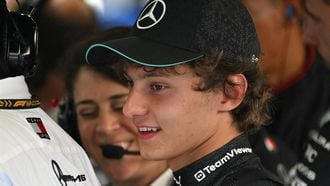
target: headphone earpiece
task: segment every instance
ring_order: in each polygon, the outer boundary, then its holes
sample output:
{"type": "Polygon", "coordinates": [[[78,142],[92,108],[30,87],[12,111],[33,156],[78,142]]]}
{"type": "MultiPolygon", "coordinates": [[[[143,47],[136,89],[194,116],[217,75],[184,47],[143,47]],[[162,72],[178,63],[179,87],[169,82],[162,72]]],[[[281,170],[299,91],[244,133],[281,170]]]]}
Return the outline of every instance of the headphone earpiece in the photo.
{"type": "MultiPolygon", "coordinates": [[[[0,53],[0,59],[1,71],[0,78],[1,78],[6,75],[1,73],[3,73],[6,71],[8,70],[6,69],[2,69],[6,67],[5,65],[4,67],[5,62],[7,58],[7,50],[8,28],[7,19],[8,21],[8,14],[3,13],[7,10],[2,10],[1,8],[0,17],[0,29],[1,27],[0,34],[1,32],[0,45],[1,48],[0,53]]],[[[0,3],[2,3],[1,1],[0,3]]]]}
{"type": "Polygon", "coordinates": [[[10,72],[11,76],[22,75],[31,75],[34,71],[37,65],[35,61],[37,56],[38,46],[38,33],[36,24],[33,19],[29,16],[21,13],[13,12],[9,12],[8,20],[7,24],[8,28],[7,33],[7,53],[6,51],[7,56],[6,60],[8,64],[8,68],[10,72]]]}
{"type": "Polygon", "coordinates": [[[58,123],[77,143],[81,145],[81,141],[79,132],[78,127],[77,118],[75,110],[74,101],[72,97],[66,96],[61,102],[59,106],[58,123]]]}

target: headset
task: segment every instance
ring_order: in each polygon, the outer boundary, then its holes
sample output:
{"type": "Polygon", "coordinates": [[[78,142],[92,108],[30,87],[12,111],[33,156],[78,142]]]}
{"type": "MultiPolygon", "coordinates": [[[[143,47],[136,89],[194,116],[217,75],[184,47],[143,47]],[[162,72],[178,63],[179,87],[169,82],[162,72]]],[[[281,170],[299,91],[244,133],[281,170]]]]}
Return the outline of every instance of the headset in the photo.
{"type": "Polygon", "coordinates": [[[58,124],[75,140],[78,144],[82,145],[78,128],[77,117],[75,110],[74,102],[72,97],[70,96],[65,96],[62,100],[59,105],[59,111],[57,119],[58,124]]]}
{"type": "MultiPolygon", "coordinates": [[[[82,145],[80,136],[78,128],[77,117],[75,110],[74,101],[72,97],[70,96],[66,96],[61,102],[59,106],[58,123],[78,144],[82,145]]],[[[100,147],[102,151],[103,156],[107,158],[114,159],[119,159],[123,158],[124,155],[133,155],[137,156],[140,155],[140,151],[130,151],[123,148],[124,147],[108,144],[107,145],[103,145],[100,147]]]]}
{"type": "Polygon", "coordinates": [[[1,50],[2,57],[0,62],[1,74],[0,73],[1,78],[12,77],[16,76],[21,75],[29,76],[33,74],[37,66],[36,61],[38,50],[38,29],[36,23],[30,15],[19,12],[9,12],[6,6],[6,0],[1,0],[1,17],[3,25],[2,28],[1,45],[2,51],[1,50]]]}

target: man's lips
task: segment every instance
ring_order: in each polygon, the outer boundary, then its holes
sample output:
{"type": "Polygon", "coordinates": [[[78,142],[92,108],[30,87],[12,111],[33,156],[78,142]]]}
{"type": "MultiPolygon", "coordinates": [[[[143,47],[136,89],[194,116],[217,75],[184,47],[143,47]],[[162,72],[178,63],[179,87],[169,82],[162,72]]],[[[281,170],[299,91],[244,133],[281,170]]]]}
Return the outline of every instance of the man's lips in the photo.
{"type": "Polygon", "coordinates": [[[160,131],[160,128],[158,127],[138,127],[138,129],[139,133],[148,132],[156,132],[160,131]]]}
{"type": "Polygon", "coordinates": [[[158,132],[162,130],[158,127],[138,127],[138,130],[139,138],[143,140],[147,140],[152,138],[157,135],[158,132]]]}

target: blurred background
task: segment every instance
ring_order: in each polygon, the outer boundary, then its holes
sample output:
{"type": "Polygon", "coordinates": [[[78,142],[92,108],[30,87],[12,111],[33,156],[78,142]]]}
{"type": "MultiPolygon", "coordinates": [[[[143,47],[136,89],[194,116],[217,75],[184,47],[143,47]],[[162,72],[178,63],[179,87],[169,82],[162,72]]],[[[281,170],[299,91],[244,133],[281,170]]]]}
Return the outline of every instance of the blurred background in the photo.
{"type": "Polygon", "coordinates": [[[116,26],[132,26],[139,12],[146,2],[146,0],[6,0],[9,11],[19,11],[28,14],[35,20],[38,26],[39,34],[39,49],[37,61],[38,67],[34,75],[26,78],[31,93],[40,98],[41,102],[41,106],[53,119],[57,120],[58,110],[58,106],[66,92],[64,83],[59,75],[60,73],[57,67],[60,60],[65,56],[67,49],[82,41],[91,35],[116,26]]]}
{"type": "Polygon", "coordinates": [[[97,18],[97,23],[100,29],[105,29],[116,26],[122,26],[133,25],[136,17],[141,9],[145,4],[147,0],[85,0],[86,3],[91,7],[92,7],[96,14],[97,18]]]}

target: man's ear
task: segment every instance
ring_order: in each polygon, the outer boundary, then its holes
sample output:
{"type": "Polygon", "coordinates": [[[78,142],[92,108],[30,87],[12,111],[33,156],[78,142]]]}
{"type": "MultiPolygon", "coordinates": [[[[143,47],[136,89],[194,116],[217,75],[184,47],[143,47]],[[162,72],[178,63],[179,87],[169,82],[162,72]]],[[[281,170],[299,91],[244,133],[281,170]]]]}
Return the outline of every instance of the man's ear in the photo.
{"type": "Polygon", "coordinates": [[[242,74],[232,74],[234,75],[229,75],[223,86],[223,95],[221,98],[220,102],[221,106],[220,107],[220,111],[229,111],[234,109],[241,103],[245,96],[246,90],[247,92],[248,83],[245,76],[242,74]]]}

